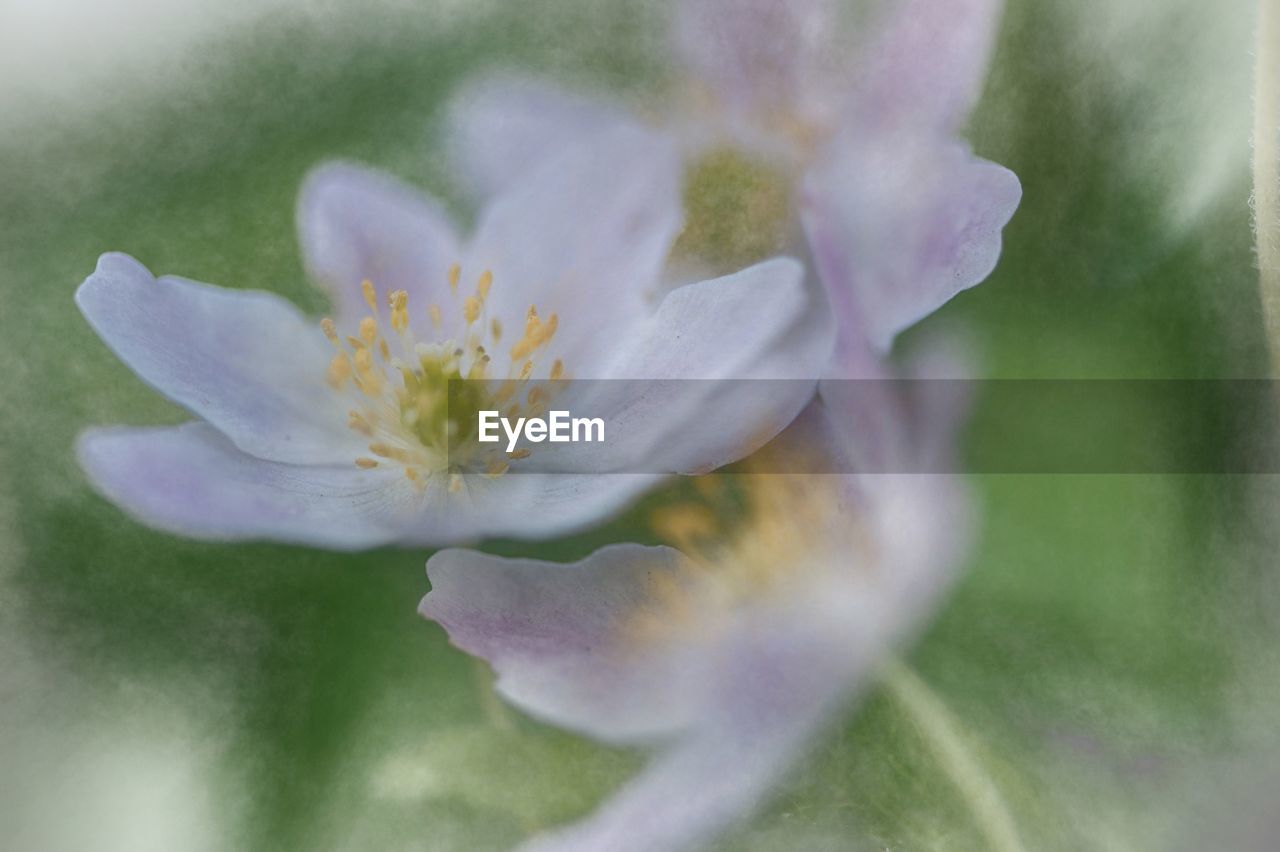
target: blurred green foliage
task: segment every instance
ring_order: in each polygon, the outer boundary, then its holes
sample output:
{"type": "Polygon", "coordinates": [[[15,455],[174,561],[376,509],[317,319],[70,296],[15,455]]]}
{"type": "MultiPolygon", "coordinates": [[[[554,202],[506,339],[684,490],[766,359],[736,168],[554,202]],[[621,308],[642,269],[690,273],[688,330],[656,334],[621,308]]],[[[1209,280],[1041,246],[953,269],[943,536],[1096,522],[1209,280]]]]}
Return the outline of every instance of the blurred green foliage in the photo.
{"type": "MultiPolygon", "coordinates": [[[[413,10],[269,18],[257,29],[198,44],[173,85],[103,103],[0,138],[0,351],[5,365],[0,430],[0,492],[7,515],[11,623],[66,682],[25,698],[32,730],[174,706],[213,744],[214,819],[228,844],[247,849],[492,849],[584,812],[639,765],[638,758],[552,731],[495,706],[482,673],[414,610],[425,589],[424,553],[389,550],[354,556],[278,546],[198,544],[142,529],[91,493],[70,451],[77,431],[94,423],[177,423],[185,418],[117,363],[78,316],[71,295],[103,250],[129,251],[158,272],[283,293],[318,314],[323,300],[304,280],[294,238],[294,196],[308,168],[329,157],[355,158],[389,169],[447,198],[466,217],[435,142],[442,103],[467,74],[494,65],[532,69],[634,96],[660,84],[664,73],[659,17],[649,5],[581,1],[531,16],[521,4],[502,5],[440,30],[413,10]]],[[[1260,702],[1275,694],[1239,689],[1253,654],[1272,637],[1259,596],[1272,593],[1230,533],[1245,511],[1245,479],[1189,476],[983,476],[972,483],[985,507],[983,534],[971,568],[908,660],[946,704],[1007,801],[1029,848],[1167,848],[1202,769],[1259,745],[1239,722],[1243,693],[1260,702]]],[[[986,99],[971,125],[977,151],[1017,171],[1026,190],[997,273],[925,324],[968,328],[992,377],[1223,377],[1259,372],[1245,163],[1211,211],[1173,231],[1155,180],[1133,172],[1131,110],[1138,109],[1061,36],[1072,24],[1045,0],[1011,6],[986,99]]],[[[799,769],[768,810],[725,842],[726,848],[842,848],[855,836],[869,848],[982,849],[984,840],[928,741],[892,697],[871,689],[863,706],[799,769]]],[[[559,543],[491,546],[554,559],[574,558],[607,541],[648,537],[640,510],[588,535],[559,543]]],[[[29,794],[46,782],[38,768],[20,782],[29,794]]],[[[1142,440],[1137,421],[1114,441],[1142,440]]]]}

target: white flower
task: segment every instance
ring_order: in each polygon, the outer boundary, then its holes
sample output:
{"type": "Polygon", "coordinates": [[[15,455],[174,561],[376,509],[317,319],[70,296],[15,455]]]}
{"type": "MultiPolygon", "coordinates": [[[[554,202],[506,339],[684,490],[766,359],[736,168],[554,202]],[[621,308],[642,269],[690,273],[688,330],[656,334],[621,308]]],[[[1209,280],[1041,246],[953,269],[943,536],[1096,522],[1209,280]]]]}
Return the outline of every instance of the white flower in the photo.
{"type": "Polygon", "coordinates": [[[201,538],[279,540],[350,549],[389,544],[441,544],[493,535],[544,537],[579,528],[614,512],[662,473],[700,471],[745,455],[784,427],[806,403],[831,346],[830,330],[813,309],[797,262],[777,258],[725,278],[676,289],[655,307],[645,300],[679,230],[678,157],[662,136],[630,128],[615,128],[567,141],[559,152],[511,181],[482,213],[472,239],[462,243],[441,208],[389,178],[347,164],[322,167],[306,181],[298,211],[308,270],[332,293],[336,319],[315,324],[278,296],[153,276],[140,263],[124,255],[106,254],[76,295],[81,311],[106,343],[139,376],[200,419],[176,428],[104,428],[85,432],[77,447],[82,464],[99,490],[131,514],[158,528],[201,538]],[[525,382],[562,377],[581,379],[790,378],[784,393],[761,395],[746,384],[707,382],[742,421],[725,431],[689,419],[690,398],[672,399],[678,384],[657,382],[639,399],[609,399],[645,427],[609,436],[596,470],[633,470],[636,453],[660,447],[642,473],[599,475],[538,472],[537,458],[483,451],[460,439],[480,408],[525,404],[525,382]],[[450,410],[445,398],[449,379],[491,377],[493,392],[473,390],[450,410]]]}

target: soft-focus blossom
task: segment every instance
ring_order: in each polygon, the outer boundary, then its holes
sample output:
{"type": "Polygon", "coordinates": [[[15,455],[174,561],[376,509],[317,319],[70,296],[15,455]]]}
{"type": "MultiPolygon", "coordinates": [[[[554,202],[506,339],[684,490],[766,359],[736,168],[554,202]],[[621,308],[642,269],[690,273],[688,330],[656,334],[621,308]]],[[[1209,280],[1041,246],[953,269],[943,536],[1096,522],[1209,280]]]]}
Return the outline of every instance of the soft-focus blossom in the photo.
{"type": "Polygon", "coordinates": [[[903,470],[945,471],[962,405],[949,392],[905,400],[886,382],[833,382],[823,385],[819,400],[768,451],[809,453],[819,446],[844,455],[836,464],[884,472],[862,475],[758,473],[731,480],[747,493],[751,511],[742,525],[718,536],[695,513],[670,523],[681,549],[614,544],[570,565],[496,557],[464,550],[443,550],[426,563],[432,589],[423,600],[420,613],[443,624],[454,644],[490,662],[497,675],[496,688],[505,698],[540,719],[613,743],[651,746],[656,753],[647,767],[586,820],[529,842],[535,850],[668,850],[695,846],[742,818],[778,783],[815,733],[864,685],[886,655],[937,601],[965,554],[972,509],[961,481],[947,474],[898,474],[903,470]]]}
{"type": "Polygon", "coordinates": [[[521,466],[536,471],[538,458],[469,440],[479,410],[533,404],[528,382],[544,379],[788,378],[786,393],[759,394],[743,383],[716,384],[739,419],[729,430],[690,419],[688,405],[663,394],[677,383],[654,383],[641,399],[613,400],[647,428],[610,435],[597,469],[625,470],[607,456],[626,458],[640,447],[663,447],[645,469],[659,473],[702,471],[744,455],[785,427],[804,406],[831,347],[830,330],[804,289],[800,264],[777,258],[724,278],[675,289],[656,307],[645,300],[679,230],[678,156],[665,139],[648,131],[617,127],[582,136],[508,183],[481,214],[473,238],[463,243],[440,207],[389,178],[348,164],[322,167],[307,180],[298,209],[308,271],[331,292],[336,317],[317,324],[271,293],[223,289],[178,278],[157,278],[127,255],[107,254],[76,294],[80,309],[109,347],[144,380],[201,419],[175,428],[90,429],[79,441],[80,460],[99,489],[128,512],[158,528],[202,538],[266,538],[344,548],[467,541],[484,535],[549,536],[601,519],[653,482],[653,475],[512,474],[521,466]],[[478,382],[450,401],[447,383],[458,378],[490,378],[485,391],[478,382]]]}
{"type": "MultiPolygon", "coordinates": [[[[991,273],[1000,252],[1001,232],[1021,198],[1020,182],[1009,170],[974,156],[956,134],[980,92],[1000,5],[999,0],[885,0],[871,8],[871,25],[858,43],[837,36],[843,31],[831,0],[686,0],[677,3],[673,34],[675,52],[700,95],[682,108],[661,110],[660,122],[681,140],[686,167],[686,199],[690,220],[677,246],[677,258],[698,259],[722,270],[790,246],[802,230],[847,340],[852,328],[882,351],[899,332],[991,273]]],[[[532,80],[507,76],[479,81],[459,97],[451,115],[450,143],[471,188],[486,195],[505,185],[513,173],[557,150],[577,133],[635,121],[619,110],[532,80]]]]}

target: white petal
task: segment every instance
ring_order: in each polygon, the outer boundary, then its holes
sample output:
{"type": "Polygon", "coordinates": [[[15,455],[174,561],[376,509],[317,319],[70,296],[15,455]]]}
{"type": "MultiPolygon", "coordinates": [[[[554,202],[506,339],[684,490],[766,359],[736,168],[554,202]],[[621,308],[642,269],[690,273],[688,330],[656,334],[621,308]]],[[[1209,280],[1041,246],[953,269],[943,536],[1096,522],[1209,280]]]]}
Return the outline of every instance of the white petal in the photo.
{"type": "Polygon", "coordinates": [[[349,163],[331,163],[311,171],[299,196],[297,219],[307,272],[330,293],[339,322],[354,329],[354,323],[370,312],[361,291],[361,281],[370,280],[378,290],[381,316],[387,317],[386,294],[400,288],[410,293],[410,303],[423,318],[428,304],[437,303],[452,324],[460,315],[455,300],[450,296],[447,277],[449,268],[462,260],[458,239],[447,215],[436,203],[390,176],[349,163]]]}
{"type": "Polygon", "coordinates": [[[497,195],[541,164],[587,137],[617,125],[634,122],[629,116],[601,101],[583,97],[543,81],[510,75],[486,77],[467,84],[451,103],[447,119],[447,144],[451,162],[461,171],[463,179],[474,195],[484,200],[497,195]]]}
{"type": "Polygon", "coordinates": [[[830,37],[836,22],[831,0],[687,0],[676,5],[675,43],[683,63],[734,111],[757,115],[804,114],[807,103],[825,97],[830,81],[822,73],[828,67],[832,46],[830,37]]]}
{"type": "Polygon", "coordinates": [[[351,464],[340,466],[302,466],[263,461],[238,451],[225,437],[207,424],[193,423],[181,427],[92,429],[81,436],[77,446],[78,459],[98,490],[134,517],[152,527],[190,537],[218,540],[266,539],[344,549],[366,548],[395,541],[398,531],[394,522],[412,508],[413,492],[406,481],[387,470],[362,471],[351,464]]]}
{"type": "Polygon", "coordinates": [[[694,473],[710,470],[741,458],[763,445],[789,424],[811,398],[815,382],[830,357],[832,341],[830,323],[821,300],[809,297],[800,264],[781,257],[726,277],[681,287],[670,293],[630,340],[619,341],[617,354],[588,377],[607,380],[582,383],[577,397],[567,404],[575,416],[603,417],[607,431],[604,443],[541,444],[529,460],[531,469],[694,473]]]}
{"type": "Polygon", "coordinates": [[[483,214],[463,269],[469,279],[488,268],[495,276],[488,304],[490,315],[500,320],[506,335],[495,367],[504,369],[508,350],[520,337],[530,305],[544,318],[557,313],[559,330],[548,347],[537,354],[547,364],[561,356],[570,375],[584,375],[599,349],[608,345],[647,312],[645,297],[656,285],[680,223],[679,160],[671,139],[633,127],[615,129],[581,140],[512,185],[483,214]]]}
{"type": "Polygon", "coordinates": [[[979,97],[1003,3],[999,0],[894,0],[858,62],[859,75],[855,86],[849,125],[873,131],[892,125],[954,132],[979,97]]]}
{"type": "Polygon", "coordinates": [[[659,608],[661,596],[682,582],[688,570],[679,554],[669,548],[617,545],[603,548],[580,562],[565,565],[529,560],[505,559],[471,551],[451,550],[435,554],[426,565],[432,588],[420,606],[421,615],[442,623],[456,646],[489,662],[497,674],[497,689],[508,699],[540,719],[608,740],[626,742],[651,739],[681,730],[693,720],[699,698],[695,690],[684,690],[665,655],[647,646],[643,632],[645,611],[659,608]]]}
{"type": "Polygon", "coordinates": [[[138,261],[121,254],[106,254],[75,295],[78,307],[106,344],[147,383],[223,431],[246,453],[278,461],[335,463],[354,459],[360,445],[346,425],[346,409],[324,383],[331,353],[319,329],[288,302],[270,293],[225,289],[173,277],[156,279],[138,261]]]}
{"type": "Polygon", "coordinates": [[[702,724],[660,755],[591,816],[576,825],[524,845],[521,852],[589,852],[603,848],[618,852],[689,849],[700,845],[749,814],[773,788],[779,786],[814,734],[856,686],[859,675],[867,675],[882,648],[858,644],[829,626],[808,620],[763,620],[745,625],[725,642],[715,666],[706,671],[713,703],[704,708],[702,724]]]}
{"type": "Polygon", "coordinates": [[[831,157],[806,176],[802,215],[817,267],[836,313],[843,348],[860,337],[881,351],[888,348],[896,334],[932,312],[958,293],[981,282],[994,268],[1001,250],[1001,233],[1022,198],[1017,176],[1001,166],[973,157],[964,145],[922,137],[904,138],[893,135],[835,144],[831,157]]]}

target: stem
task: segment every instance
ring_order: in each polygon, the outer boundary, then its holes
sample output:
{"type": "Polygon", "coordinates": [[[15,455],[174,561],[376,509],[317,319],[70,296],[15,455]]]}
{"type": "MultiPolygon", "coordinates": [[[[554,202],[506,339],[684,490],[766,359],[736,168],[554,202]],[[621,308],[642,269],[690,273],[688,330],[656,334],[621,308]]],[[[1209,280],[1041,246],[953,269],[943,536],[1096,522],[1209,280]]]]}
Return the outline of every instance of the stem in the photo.
{"type": "Polygon", "coordinates": [[[989,774],[985,771],[956,720],[938,696],[904,664],[890,661],[883,670],[883,683],[891,696],[915,723],[919,733],[934,750],[939,763],[970,809],[988,847],[995,852],[1024,852],[1013,817],[1002,795],[989,774]]]}
{"type": "Polygon", "coordinates": [[[497,694],[493,687],[493,676],[487,665],[478,658],[473,658],[472,663],[473,675],[477,696],[486,720],[497,730],[508,731],[514,730],[514,722],[510,712],[497,694]]]}
{"type": "Polygon", "coordinates": [[[1280,379],[1280,0],[1259,0],[1257,27],[1254,104],[1253,161],[1255,231],[1259,269],[1259,281],[1267,340],[1270,348],[1272,375],[1280,379]]]}

